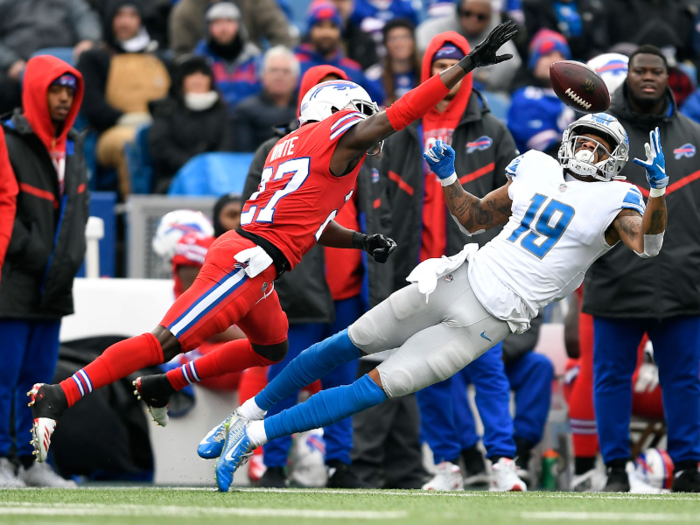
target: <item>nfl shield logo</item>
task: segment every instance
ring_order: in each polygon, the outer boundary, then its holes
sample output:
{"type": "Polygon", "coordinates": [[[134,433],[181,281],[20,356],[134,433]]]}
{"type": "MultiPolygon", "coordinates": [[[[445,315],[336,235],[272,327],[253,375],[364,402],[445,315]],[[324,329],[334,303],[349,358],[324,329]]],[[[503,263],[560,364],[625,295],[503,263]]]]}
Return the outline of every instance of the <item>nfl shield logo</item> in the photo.
{"type": "Polygon", "coordinates": [[[559,191],[563,193],[564,192],[567,190],[567,185],[565,184],[560,184],[559,189],[559,191]]]}

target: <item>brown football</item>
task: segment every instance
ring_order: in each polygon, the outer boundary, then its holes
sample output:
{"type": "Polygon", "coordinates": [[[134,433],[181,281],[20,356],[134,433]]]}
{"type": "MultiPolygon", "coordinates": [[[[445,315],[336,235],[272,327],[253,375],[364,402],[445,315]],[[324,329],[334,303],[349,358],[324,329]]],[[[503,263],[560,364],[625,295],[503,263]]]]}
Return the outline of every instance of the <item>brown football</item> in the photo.
{"type": "Polygon", "coordinates": [[[585,113],[597,113],[606,111],[610,105],[610,96],[607,88],[601,77],[591,68],[582,63],[567,60],[556,62],[550,66],[550,78],[553,90],[564,104],[577,111],[585,113]]]}

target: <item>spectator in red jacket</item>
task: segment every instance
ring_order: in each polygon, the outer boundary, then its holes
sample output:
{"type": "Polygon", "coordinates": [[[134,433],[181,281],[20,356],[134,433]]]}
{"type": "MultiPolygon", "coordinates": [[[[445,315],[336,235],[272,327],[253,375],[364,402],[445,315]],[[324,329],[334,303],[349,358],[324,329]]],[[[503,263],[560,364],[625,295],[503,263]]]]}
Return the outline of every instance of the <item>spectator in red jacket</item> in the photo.
{"type": "Polygon", "coordinates": [[[18,191],[18,186],[8,156],[4,133],[0,127],[0,270],[2,267],[12,231],[16,207],[16,199],[18,191]]]}

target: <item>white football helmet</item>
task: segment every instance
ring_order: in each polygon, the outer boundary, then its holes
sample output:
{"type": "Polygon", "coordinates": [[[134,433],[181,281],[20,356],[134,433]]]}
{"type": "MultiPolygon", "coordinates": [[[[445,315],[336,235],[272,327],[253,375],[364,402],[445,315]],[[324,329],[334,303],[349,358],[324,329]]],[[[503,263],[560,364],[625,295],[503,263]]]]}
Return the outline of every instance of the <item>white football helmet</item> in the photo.
{"type": "Polygon", "coordinates": [[[602,181],[623,180],[627,177],[619,175],[628,160],[629,148],[629,142],[627,132],[615,117],[606,113],[598,113],[584,116],[569,125],[563,135],[561,145],[557,155],[561,167],[581,176],[590,176],[602,181]],[[585,134],[595,134],[603,137],[610,143],[611,152],[601,143],[592,139],[581,137],[585,134]],[[585,149],[579,149],[578,145],[582,140],[595,142],[598,146],[592,151],[585,149]],[[599,150],[599,155],[607,154],[606,158],[594,164],[595,152],[599,150]]]}
{"type": "Polygon", "coordinates": [[[611,96],[627,78],[629,57],[618,53],[606,53],[595,57],[587,62],[588,66],[595,70],[598,75],[602,78],[611,96]]]}
{"type": "Polygon", "coordinates": [[[161,218],[157,227],[155,235],[152,242],[152,247],[155,253],[164,258],[170,261],[175,254],[177,244],[184,235],[195,232],[208,236],[214,236],[214,230],[211,220],[201,212],[193,210],[182,209],[170,212],[161,218]]]}
{"type": "MultiPolygon", "coordinates": [[[[300,126],[312,121],[319,122],[329,117],[335,113],[347,109],[353,109],[367,116],[373,115],[379,112],[379,108],[369,95],[364,88],[353,82],[344,80],[330,80],[319,84],[309,89],[302,100],[300,114],[298,121],[300,126]]],[[[383,144],[379,143],[379,152],[383,144]]]]}

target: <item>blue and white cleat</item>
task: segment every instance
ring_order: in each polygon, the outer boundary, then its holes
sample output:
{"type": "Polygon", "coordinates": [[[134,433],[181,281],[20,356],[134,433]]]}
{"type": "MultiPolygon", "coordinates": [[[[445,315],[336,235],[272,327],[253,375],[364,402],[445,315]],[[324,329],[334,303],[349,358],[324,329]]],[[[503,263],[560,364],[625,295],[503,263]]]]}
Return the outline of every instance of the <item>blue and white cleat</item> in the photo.
{"type": "Polygon", "coordinates": [[[248,461],[252,455],[255,448],[247,434],[247,430],[252,422],[239,416],[234,421],[235,413],[229,419],[227,423],[229,429],[224,449],[215,467],[217,487],[219,491],[227,493],[233,480],[234,472],[248,461]]]}
{"type": "Polygon", "coordinates": [[[214,459],[219,457],[224,447],[225,441],[228,434],[228,423],[232,416],[236,414],[235,411],[234,413],[212,429],[209,432],[202,440],[198,446],[197,452],[200,457],[204,459],[214,459]]]}

